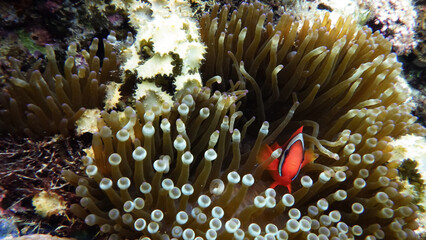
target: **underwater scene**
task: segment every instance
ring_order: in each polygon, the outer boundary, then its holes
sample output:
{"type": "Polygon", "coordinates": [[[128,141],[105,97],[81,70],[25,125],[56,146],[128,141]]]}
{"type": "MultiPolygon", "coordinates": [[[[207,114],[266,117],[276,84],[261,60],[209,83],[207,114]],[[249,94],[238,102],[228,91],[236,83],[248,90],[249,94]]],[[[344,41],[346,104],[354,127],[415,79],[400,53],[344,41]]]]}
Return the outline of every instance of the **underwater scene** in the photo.
{"type": "Polygon", "coordinates": [[[190,240],[264,240],[426,239],[426,0],[282,0],[237,1],[225,0],[16,0],[0,2],[0,239],[34,240],[149,240],[177,239],[190,240]]]}

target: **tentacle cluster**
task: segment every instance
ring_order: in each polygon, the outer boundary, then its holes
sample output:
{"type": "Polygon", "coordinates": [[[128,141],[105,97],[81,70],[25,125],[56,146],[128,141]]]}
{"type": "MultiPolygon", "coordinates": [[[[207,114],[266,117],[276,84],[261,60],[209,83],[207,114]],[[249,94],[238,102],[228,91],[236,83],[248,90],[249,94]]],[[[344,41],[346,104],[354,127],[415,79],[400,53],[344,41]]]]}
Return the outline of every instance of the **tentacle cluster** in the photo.
{"type": "Polygon", "coordinates": [[[110,42],[104,39],[104,57],[102,61],[97,55],[99,40],[95,38],[88,51],[77,52],[77,47],[75,43],[70,45],[67,52],[68,56],[63,67],[63,73],[60,72],[52,46],[46,45],[46,55],[48,60],[46,69],[42,74],[39,69],[42,59],[38,60],[34,66],[26,72],[21,72],[20,63],[15,58],[9,58],[15,70],[0,94],[0,130],[36,138],[42,136],[60,133],[64,136],[72,135],[75,128],[75,123],[87,108],[102,108],[105,94],[105,82],[117,80],[118,63],[116,55],[110,42]]]}
{"type": "Polygon", "coordinates": [[[373,33],[367,26],[359,30],[354,20],[341,18],[333,25],[327,13],[323,19],[299,21],[289,14],[284,14],[275,24],[272,12],[266,10],[259,2],[251,4],[243,3],[231,13],[230,7],[215,5],[211,13],[207,13],[200,19],[201,35],[207,47],[206,63],[201,68],[206,78],[217,76],[222,77],[223,83],[214,86],[219,89],[248,89],[250,92],[247,104],[258,107],[245,109],[262,121],[266,118],[274,129],[282,122],[282,118],[290,109],[294,111],[293,120],[313,120],[321,125],[321,130],[325,130],[324,124],[330,123],[351,109],[367,107],[389,106],[392,102],[403,103],[408,96],[407,92],[397,89],[401,64],[396,59],[396,55],[391,53],[391,44],[378,32],[373,33]],[[295,93],[298,100],[297,106],[292,105],[292,97],[295,93]]]}
{"type": "Polygon", "coordinates": [[[254,148],[247,153],[248,157],[241,156],[240,144],[244,137],[239,129],[234,129],[230,120],[238,117],[237,101],[246,94],[240,91],[229,94],[217,92],[211,95],[209,88],[200,89],[196,88],[184,94],[171,107],[166,103],[155,105],[150,109],[144,108],[142,103],[136,102],[135,109],[128,107],[122,114],[114,111],[101,113],[102,117],[98,124],[99,132],[94,134],[92,146],[93,156],[83,158],[83,162],[86,166],[87,177],[80,177],[69,171],[64,171],[63,175],[68,181],[77,186],[76,193],[82,197],[79,205],[72,205],[71,209],[75,215],[85,219],[87,225],[99,225],[102,232],[110,233],[113,239],[122,236],[129,238],[137,238],[142,236],[161,237],[181,237],[185,239],[194,239],[196,235],[212,239],[219,237],[227,240],[232,237],[243,238],[246,233],[253,237],[258,236],[265,229],[284,238],[289,234],[285,230],[280,230],[272,223],[268,225],[254,223],[252,219],[269,209],[277,216],[284,212],[286,206],[291,206],[295,199],[290,195],[286,195],[281,202],[277,202],[275,191],[271,189],[258,193],[252,186],[256,183],[250,169],[255,169],[258,147],[268,132],[268,125],[266,121],[261,128],[254,148]],[[240,165],[244,158],[245,169],[240,165]]]}
{"type": "MultiPolygon", "coordinates": [[[[411,204],[410,197],[401,193],[402,186],[396,179],[398,163],[389,162],[392,148],[388,143],[391,139],[389,135],[397,136],[409,131],[421,134],[424,129],[417,125],[406,126],[415,120],[408,112],[395,104],[387,109],[372,109],[354,110],[338,120],[337,130],[329,129],[329,135],[346,128],[334,142],[319,140],[312,136],[305,136],[307,142],[339,155],[338,160],[322,156],[314,163],[307,166],[301,178],[296,179],[297,189],[293,194],[283,194],[267,187],[262,168],[255,164],[260,145],[268,134],[269,123],[264,122],[250,150],[241,149],[247,130],[247,124],[240,130],[233,127],[229,119],[238,118],[238,101],[246,92],[222,93],[216,91],[212,95],[209,88],[195,89],[182,92],[172,107],[168,104],[154,105],[149,109],[144,108],[142,103],[137,102],[134,109],[129,107],[123,112],[103,112],[98,124],[99,132],[93,135],[92,154],[83,158],[87,177],[80,177],[69,171],[62,172],[66,179],[77,187],[75,192],[82,197],[80,204],[71,205],[72,213],[84,219],[88,225],[98,225],[103,233],[111,234],[111,239],[128,238],[171,238],[194,239],[199,236],[208,239],[238,239],[262,237],[273,239],[293,239],[301,237],[309,239],[355,239],[362,236],[372,239],[393,236],[415,239],[417,205],[411,204]]],[[[280,149],[272,153],[271,158],[277,158],[280,154],[280,149]]]]}

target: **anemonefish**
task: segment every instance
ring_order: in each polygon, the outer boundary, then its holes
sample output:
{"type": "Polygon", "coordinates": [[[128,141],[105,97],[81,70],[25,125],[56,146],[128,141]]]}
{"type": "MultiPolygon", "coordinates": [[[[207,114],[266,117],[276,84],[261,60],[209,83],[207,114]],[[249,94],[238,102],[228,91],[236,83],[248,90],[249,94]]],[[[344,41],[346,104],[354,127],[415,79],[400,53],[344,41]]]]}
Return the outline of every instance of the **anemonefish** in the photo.
{"type": "Polygon", "coordinates": [[[260,151],[259,158],[258,157],[259,163],[263,163],[270,157],[272,152],[279,148],[283,149],[280,157],[273,160],[270,164],[265,167],[270,173],[274,181],[270,186],[270,188],[274,188],[279,185],[284,186],[288,188],[289,193],[291,193],[291,183],[297,176],[301,168],[305,166],[308,163],[313,160],[314,156],[313,152],[304,150],[303,130],[303,126],[293,133],[289,140],[282,146],[275,142],[272,146],[267,145],[263,145],[260,151]]]}

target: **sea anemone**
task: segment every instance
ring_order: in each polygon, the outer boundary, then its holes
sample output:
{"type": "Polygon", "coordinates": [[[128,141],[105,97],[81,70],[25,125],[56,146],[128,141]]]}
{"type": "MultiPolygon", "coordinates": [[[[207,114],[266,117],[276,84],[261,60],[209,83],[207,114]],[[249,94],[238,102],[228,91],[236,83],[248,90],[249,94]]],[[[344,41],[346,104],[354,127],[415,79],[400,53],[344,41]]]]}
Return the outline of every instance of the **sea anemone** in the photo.
{"type": "MultiPolygon", "coordinates": [[[[263,123],[253,144],[245,138],[248,125],[244,125],[242,130],[236,129],[232,120],[238,115],[237,105],[246,92],[220,93],[211,94],[209,88],[195,88],[180,94],[173,107],[165,103],[146,110],[141,102],[136,102],[135,109],[128,107],[122,112],[103,113],[98,123],[99,132],[94,134],[92,145],[93,153],[82,159],[85,166],[87,177],[81,177],[69,171],[63,171],[64,177],[76,187],[76,194],[82,198],[79,204],[71,205],[71,211],[77,216],[84,219],[88,225],[98,225],[103,233],[111,234],[109,239],[149,237],[153,238],[170,237],[193,239],[197,236],[208,239],[253,238],[260,236],[287,239],[301,238],[316,239],[327,237],[343,238],[398,236],[416,240],[416,206],[411,203],[410,197],[401,193],[402,185],[396,179],[398,162],[388,162],[391,155],[390,135],[402,134],[407,131],[416,132],[424,130],[416,124],[406,129],[406,122],[412,122],[413,118],[407,110],[393,104],[389,109],[352,110],[336,124],[336,129],[345,129],[336,142],[330,142],[305,135],[306,141],[330,146],[333,152],[338,153],[340,161],[323,157],[321,163],[313,163],[307,166],[302,177],[296,180],[298,190],[291,194],[267,188],[267,181],[262,175],[263,170],[255,162],[260,145],[268,134],[268,122],[263,123]],[[246,143],[252,146],[249,150],[241,149],[246,143]]],[[[281,149],[272,153],[271,158],[277,158],[281,153],[281,149]]]]}
{"type": "Polygon", "coordinates": [[[64,136],[72,135],[74,131],[76,122],[87,108],[102,108],[105,94],[105,83],[110,80],[115,82],[118,64],[116,55],[109,41],[104,40],[104,57],[102,61],[97,57],[99,40],[95,38],[88,51],[77,52],[77,47],[75,43],[70,44],[67,52],[68,56],[63,67],[63,73],[60,72],[56,62],[55,52],[52,46],[46,45],[47,66],[42,75],[39,69],[43,60],[39,59],[27,72],[22,72],[19,61],[11,57],[9,59],[14,69],[0,95],[0,131],[36,138],[60,133],[64,136]]]}
{"type": "MultiPolygon", "coordinates": [[[[255,182],[255,175],[261,175],[261,171],[246,171],[241,166],[242,159],[247,159],[244,164],[256,168],[251,160],[256,158],[261,143],[268,132],[268,122],[264,123],[259,132],[255,147],[242,156],[240,146],[248,126],[244,126],[242,130],[234,128],[234,122],[240,115],[237,108],[238,101],[245,95],[245,91],[237,91],[230,93],[211,92],[209,88],[200,89],[196,87],[191,90],[187,89],[177,94],[177,98],[173,106],[167,104],[153,105],[147,110],[139,100],[135,105],[135,110],[128,106],[122,114],[114,111],[110,113],[103,112],[99,124],[99,132],[94,134],[92,144],[93,156],[83,158],[87,177],[81,177],[69,171],[63,171],[64,178],[77,187],[76,194],[81,197],[80,205],[75,204],[70,207],[75,215],[85,219],[87,225],[99,225],[102,232],[111,234],[112,240],[121,237],[136,238],[147,236],[157,238],[163,236],[192,239],[196,236],[203,236],[210,239],[220,236],[224,238],[235,236],[239,238],[244,236],[244,230],[249,226],[252,237],[260,233],[260,226],[250,220],[268,209],[276,211],[277,216],[284,211],[286,205],[291,206],[294,200],[291,195],[285,195],[281,204],[275,200],[275,191],[262,186],[263,192],[256,192],[255,188],[249,189],[255,182]],[[244,198],[251,195],[249,202],[244,198]]],[[[272,223],[267,228],[282,236],[287,236],[286,231],[280,231],[272,223]]]]}
{"type": "Polygon", "coordinates": [[[378,32],[372,33],[371,29],[364,26],[361,30],[353,20],[341,18],[334,24],[326,13],[323,19],[306,20],[301,23],[289,14],[285,14],[274,24],[273,14],[262,7],[260,3],[250,4],[244,3],[229,16],[230,7],[215,5],[211,13],[207,13],[200,19],[201,35],[207,47],[206,61],[201,70],[205,79],[217,76],[222,77],[222,84],[214,85],[217,89],[225,90],[230,89],[251,90],[246,104],[257,107],[243,110],[256,116],[259,121],[266,119],[271,122],[271,126],[278,126],[290,109],[294,112],[293,120],[313,120],[321,125],[321,131],[325,131],[328,125],[351,109],[372,108],[380,106],[388,106],[393,103],[402,103],[410,96],[405,90],[400,88],[401,63],[397,62],[396,55],[391,53],[391,44],[378,32]],[[291,99],[295,93],[299,103],[295,107],[291,99]]]}
{"type": "MultiPolygon", "coordinates": [[[[290,14],[284,14],[274,25],[272,12],[267,12],[259,3],[242,5],[229,16],[229,7],[216,5],[210,14],[206,14],[200,19],[202,37],[207,46],[206,64],[201,68],[206,77],[220,76],[222,84],[214,85],[216,89],[249,90],[247,99],[239,110],[271,122],[271,133],[264,142],[280,141],[279,137],[290,126],[301,124],[313,127],[313,136],[328,139],[318,141],[309,136],[304,136],[321,151],[320,143],[340,157],[332,159],[333,155],[321,156],[302,170],[304,176],[300,178],[301,188],[293,194],[296,206],[311,219],[325,219],[324,215],[339,212],[342,221],[352,228],[352,235],[366,237],[370,235],[379,238],[419,238],[414,232],[418,225],[415,220],[417,207],[409,201],[401,201],[406,195],[399,193],[404,189],[397,176],[399,161],[389,162],[393,150],[388,142],[405,134],[425,135],[425,128],[415,123],[416,119],[410,112],[414,106],[406,100],[411,96],[400,80],[401,65],[390,51],[392,45],[377,32],[373,33],[367,28],[357,29],[356,24],[349,19],[340,19],[333,25],[326,14],[323,20],[305,21],[300,25],[290,14]],[[320,201],[327,206],[321,211],[320,201]],[[393,214],[405,210],[405,214],[393,214]],[[352,206],[352,210],[345,206],[352,206]]],[[[310,231],[317,234],[321,231],[310,231]]]]}

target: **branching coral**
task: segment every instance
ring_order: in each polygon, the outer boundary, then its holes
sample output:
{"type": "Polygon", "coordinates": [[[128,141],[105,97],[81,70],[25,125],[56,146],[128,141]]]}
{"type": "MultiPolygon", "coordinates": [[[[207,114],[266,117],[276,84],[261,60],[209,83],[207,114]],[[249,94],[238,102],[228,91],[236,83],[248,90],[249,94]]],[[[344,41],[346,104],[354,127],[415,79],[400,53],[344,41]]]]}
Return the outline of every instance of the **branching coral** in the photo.
{"type": "Polygon", "coordinates": [[[46,48],[48,63],[43,75],[39,70],[41,59],[30,69],[26,72],[21,72],[19,62],[15,59],[9,58],[15,69],[6,86],[0,94],[1,115],[0,120],[0,130],[32,137],[37,137],[61,133],[64,137],[73,134],[75,127],[75,123],[84,112],[86,108],[97,108],[103,106],[105,91],[105,82],[114,81],[118,75],[118,64],[116,55],[109,41],[104,40],[104,58],[102,62],[97,55],[99,39],[94,39],[88,51],[84,50],[79,54],[76,50],[76,44],[71,44],[68,49],[68,57],[63,65],[64,70],[61,74],[57,65],[54,51],[52,47],[47,44],[46,48]]]}

